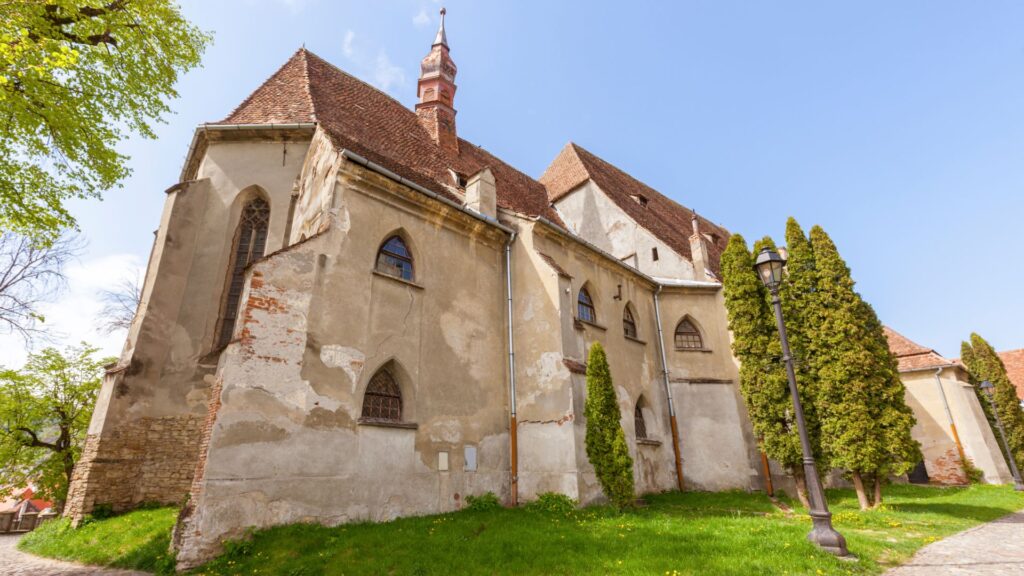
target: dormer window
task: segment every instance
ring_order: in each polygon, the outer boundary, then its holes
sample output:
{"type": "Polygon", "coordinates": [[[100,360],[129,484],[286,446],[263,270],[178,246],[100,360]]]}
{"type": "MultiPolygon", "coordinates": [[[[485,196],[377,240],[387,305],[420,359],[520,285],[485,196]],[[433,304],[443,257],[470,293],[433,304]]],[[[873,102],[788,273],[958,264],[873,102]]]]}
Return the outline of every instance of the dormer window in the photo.
{"type": "Polygon", "coordinates": [[[448,171],[451,177],[454,184],[460,189],[464,189],[467,184],[467,178],[462,174],[455,171],[456,170],[449,169],[448,171]]]}
{"type": "Polygon", "coordinates": [[[642,206],[646,207],[648,203],[648,200],[646,196],[639,194],[630,195],[636,202],[642,206]]]}

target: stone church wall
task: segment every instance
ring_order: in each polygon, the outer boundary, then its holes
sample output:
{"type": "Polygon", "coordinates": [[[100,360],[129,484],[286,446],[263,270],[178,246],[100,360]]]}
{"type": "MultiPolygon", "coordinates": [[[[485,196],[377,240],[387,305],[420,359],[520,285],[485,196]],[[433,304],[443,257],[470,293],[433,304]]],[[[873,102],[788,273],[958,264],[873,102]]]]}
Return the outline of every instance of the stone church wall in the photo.
{"type": "Polygon", "coordinates": [[[210,381],[217,364],[217,352],[212,346],[236,223],[243,199],[261,193],[271,205],[271,218],[266,251],[274,251],[283,245],[292,186],[308,144],[300,141],[217,141],[209,142],[194,179],[170,188],[143,287],[142,300],[119,362],[105,378],[88,433],[84,453],[74,473],[66,514],[77,522],[97,504],[108,504],[118,511],[146,502],[179,504],[186,498],[197,460],[202,424],[207,407],[210,381]]]}
{"type": "Polygon", "coordinates": [[[509,478],[503,252],[506,235],[361,168],[346,164],[339,176],[341,186],[325,185],[325,193],[340,192],[327,230],[259,262],[251,267],[239,340],[227,347],[217,373],[221,401],[210,423],[206,454],[174,541],[183,567],[215,553],[223,539],[241,536],[246,528],[310,520],[329,525],[459,509],[469,494],[508,493],[509,478]],[[384,366],[397,378],[403,399],[403,423],[386,425],[362,420],[362,402],[368,381],[384,366]],[[393,234],[400,234],[414,254],[415,278],[409,282],[376,273],[373,268],[379,246],[393,234]]]}

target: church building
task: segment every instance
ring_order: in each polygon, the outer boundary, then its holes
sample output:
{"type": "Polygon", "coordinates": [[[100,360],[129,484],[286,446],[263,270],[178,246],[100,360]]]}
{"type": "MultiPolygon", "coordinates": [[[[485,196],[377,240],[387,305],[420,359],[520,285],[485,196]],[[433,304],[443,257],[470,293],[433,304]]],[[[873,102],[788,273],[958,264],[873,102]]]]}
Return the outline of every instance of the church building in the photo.
{"type": "Polygon", "coordinates": [[[302,48],[223,120],[197,127],[178,182],[170,186],[146,274],[140,307],[118,363],[108,370],[65,510],[76,523],[100,503],[121,511],[143,502],[185,503],[173,538],[181,567],[197,565],[249,528],[296,522],[341,523],[456,510],[471,496],[493,491],[509,505],[555,491],[589,504],[602,496],[585,451],[585,364],[589,345],[599,341],[607,352],[640,491],[762,489],[763,469],[739,390],[737,365],[732,355],[718,267],[729,233],[580,146],[568,143],[538,180],[457,135],[456,76],[442,14],[441,26],[423,62],[414,110],[302,48]]]}

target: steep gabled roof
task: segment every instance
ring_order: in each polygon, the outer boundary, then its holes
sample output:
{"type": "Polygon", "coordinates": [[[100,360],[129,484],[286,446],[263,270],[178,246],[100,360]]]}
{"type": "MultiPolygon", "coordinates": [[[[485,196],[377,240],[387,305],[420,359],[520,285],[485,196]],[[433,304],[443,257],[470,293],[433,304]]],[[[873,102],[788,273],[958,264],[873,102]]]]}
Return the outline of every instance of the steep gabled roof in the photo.
{"type": "Polygon", "coordinates": [[[497,202],[500,207],[530,216],[542,216],[560,224],[557,214],[551,208],[543,185],[470,142],[459,139],[459,153],[448,152],[437,145],[420,123],[416,113],[381,91],[344,72],[303,47],[225,119],[216,124],[275,124],[317,122],[337,148],[350,150],[420,185],[461,203],[449,170],[465,175],[471,175],[489,167],[496,181],[497,202]]]}
{"type": "Polygon", "coordinates": [[[891,351],[898,361],[900,371],[902,372],[950,365],[955,362],[943,357],[934,350],[922,346],[910,340],[887,326],[883,328],[891,351]]]}
{"type": "Polygon", "coordinates": [[[1013,383],[1017,390],[1018,397],[1024,400],[1024,349],[1006,351],[997,353],[1004,365],[1009,379],[1013,383]]]}
{"type": "MultiPolygon", "coordinates": [[[[566,145],[540,178],[540,182],[546,187],[549,200],[554,203],[588,180],[592,180],[606,194],[628,215],[682,256],[692,260],[689,239],[692,234],[692,219],[694,212],[670,199],[627,173],[574,143],[566,145]]],[[[708,242],[710,270],[718,276],[720,257],[725,248],[730,235],[728,231],[702,217],[698,217],[700,231],[714,239],[708,242]]]]}

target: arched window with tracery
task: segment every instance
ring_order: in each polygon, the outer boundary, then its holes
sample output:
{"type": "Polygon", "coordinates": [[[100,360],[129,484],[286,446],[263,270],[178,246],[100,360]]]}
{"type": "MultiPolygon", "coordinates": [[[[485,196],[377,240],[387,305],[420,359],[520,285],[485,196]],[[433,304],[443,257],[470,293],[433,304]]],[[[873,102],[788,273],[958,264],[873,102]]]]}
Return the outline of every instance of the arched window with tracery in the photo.
{"type": "Polygon", "coordinates": [[[642,407],[639,400],[636,405],[634,413],[635,425],[635,439],[647,439],[647,429],[642,407]]]}
{"type": "Polygon", "coordinates": [[[237,319],[239,303],[244,285],[245,268],[252,262],[264,255],[269,225],[270,206],[264,198],[256,197],[247,202],[243,207],[235,235],[231,257],[227,289],[224,298],[216,343],[220,347],[225,346],[231,339],[237,319]]]}
{"type": "Polygon", "coordinates": [[[409,281],[414,281],[414,274],[413,257],[404,240],[399,235],[394,235],[386,240],[379,249],[375,268],[377,272],[409,281]]]}
{"type": "Polygon", "coordinates": [[[631,338],[637,338],[637,328],[634,316],[631,310],[631,306],[627,304],[624,309],[623,316],[623,328],[625,336],[631,338]]]}
{"type": "Polygon", "coordinates": [[[596,311],[591,297],[586,288],[581,288],[578,295],[578,304],[577,317],[584,322],[596,323],[596,311]]]}
{"type": "Polygon", "coordinates": [[[386,368],[378,371],[371,379],[367,387],[364,397],[361,416],[365,419],[377,421],[402,422],[402,397],[400,387],[391,372],[386,368]]]}
{"type": "Polygon", "coordinates": [[[688,318],[684,318],[677,326],[675,332],[675,348],[681,350],[700,350],[704,348],[701,333],[693,322],[688,318]]]}

